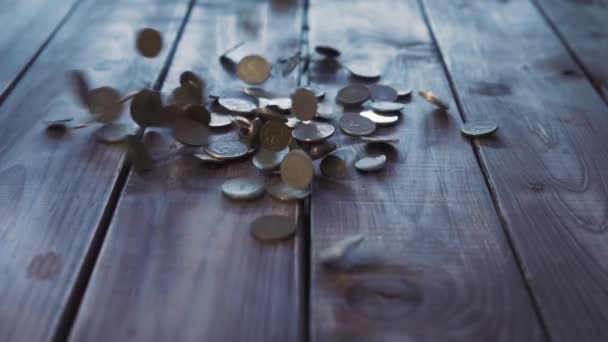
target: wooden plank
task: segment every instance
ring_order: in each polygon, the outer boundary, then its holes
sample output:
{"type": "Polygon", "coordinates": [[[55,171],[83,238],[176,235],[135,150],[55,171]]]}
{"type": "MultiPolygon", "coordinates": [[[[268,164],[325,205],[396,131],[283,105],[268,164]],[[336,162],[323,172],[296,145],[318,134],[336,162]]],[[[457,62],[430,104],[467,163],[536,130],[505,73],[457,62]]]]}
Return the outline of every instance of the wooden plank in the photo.
{"type": "MultiPolygon", "coordinates": [[[[542,12],[551,23],[553,28],[575,56],[576,60],[581,63],[585,72],[602,95],[604,100],[608,102],[608,65],[606,61],[608,54],[608,10],[608,1],[604,0],[594,1],[534,0],[542,12]]],[[[577,77],[584,76],[577,70],[571,70],[563,69],[563,72],[570,76],[577,77]]]]}
{"type": "MultiPolygon", "coordinates": [[[[453,103],[450,113],[434,112],[430,105],[416,95],[407,106],[398,126],[379,130],[377,134],[394,134],[402,140],[393,152],[389,151],[389,166],[381,173],[364,175],[352,171],[345,180],[335,181],[319,179],[315,182],[311,202],[311,336],[313,341],[545,341],[521,275],[516,265],[470,144],[458,131],[462,121],[453,103]],[[358,232],[367,238],[353,258],[369,264],[352,269],[331,270],[320,266],[320,251],[339,240],[358,232]]],[[[449,100],[449,86],[417,2],[397,0],[364,1],[335,1],[313,0],[310,7],[311,46],[326,44],[337,46],[343,53],[342,63],[360,59],[379,64],[383,71],[381,83],[409,84],[415,89],[430,89],[449,100]]],[[[332,102],[338,89],[354,80],[342,69],[333,68],[331,63],[317,63],[310,66],[312,83],[328,91],[328,101],[332,102]]],[[[343,145],[359,143],[357,139],[340,134],[335,139],[343,145]]],[[[359,153],[366,151],[360,144],[355,146],[359,153]]]]}
{"type": "Polygon", "coordinates": [[[60,0],[56,1],[38,0],[32,0],[12,1],[0,1],[0,23],[2,23],[3,33],[0,37],[0,60],[2,64],[0,71],[0,99],[6,96],[6,92],[12,87],[19,77],[20,73],[23,73],[30,62],[43,49],[47,42],[78,1],[79,0],[60,0]]]}
{"type": "Polygon", "coordinates": [[[80,273],[91,245],[96,245],[104,230],[99,227],[123,162],[124,146],[99,144],[94,137],[92,127],[69,132],[60,138],[45,132],[44,118],[60,115],[86,116],[70,93],[68,85],[63,82],[66,70],[77,68],[89,71],[90,80],[95,86],[108,85],[116,87],[124,92],[154,81],[161,71],[168,49],[157,59],[143,59],[133,49],[136,29],[146,26],[153,26],[164,32],[167,46],[171,44],[186,13],[187,1],[93,0],[82,3],[30,69],[0,109],[0,309],[0,341],[49,341],[70,318],[62,314],[72,303],[71,291],[87,276],[80,273]]]}
{"type": "Polygon", "coordinates": [[[428,15],[456,89],[467,120],[489,118],[499,123],[499,130],[494,139],[477,140],[476,144],[507,229],[513,240],[552,341],[606,341],[608,337],[605,323],[608,318],[608,280],[606,276],[608,236],[605,232],[608,202],[605,171],[608,166],[608,155],[606,151],[608,124],[608,109],[586,79],[564,75],[563,69],[581,72],[563,46],[531,3],[525,0],[514,0],[507,2],[477,1],[458,3],[448,0],[426,0],[428,15]]]}
{"type": "MultiPolygon", "coordinates": [[[[262,244],[252,238],[248,225],[257,216],[270,213],[296,216],[297,204],[277,203],[268,197],[248,203],[235,202],[222,197],[221,186],[226,180],[245,175],[262,177],[255,169],[249,159],[224,166],[202,165],[191,157],[177,155],[158,164],[150,173],[142,174],[131,173],[111,224],[109,232],[80,311],[71,341],[115,341],[125,340],[148,341],[297,341],[300,337],[300,285],[298,240],[274,244],[262,244]]],[[[179,46],[164,91],[169,92],[178,85],[179,74],[186,70],[193,70],[202,76],[207,86],[207,93],[244,86],[234,75],[227,73],[218,63],[218,55],[241,40],[247,42],[250,49],[266,56],[273,62],[280,56],[286,57],[298,51],[303,2],[207,2],[196,4],[179,46]]],[[[181,149],[166,130],[148,131],[144,138],[158,155],[181,149]]],[[[297,71],[285,79],[276,73],[264,86],[267,90],[288,92],[297,85],[297,71]]],[[[216,139],[236,139],[235,132],[224,130],[216,139]]]]}

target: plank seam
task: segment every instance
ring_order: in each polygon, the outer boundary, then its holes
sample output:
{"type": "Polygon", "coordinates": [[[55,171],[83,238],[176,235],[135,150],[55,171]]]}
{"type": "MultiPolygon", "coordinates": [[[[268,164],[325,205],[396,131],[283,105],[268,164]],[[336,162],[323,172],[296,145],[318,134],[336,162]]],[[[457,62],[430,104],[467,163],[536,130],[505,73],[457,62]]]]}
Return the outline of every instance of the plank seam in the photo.
{"type": "MultiPolygon", "coordinates": [[[[522,256],[517,252],[513,238],[509,232],[506,220],[502,213],[495,189],[490,179],[488,170],[481,156],[480,147],[477,143],[470,142],[471,148],[484,177],[484,181],[489,192],[492,203],[498,216],[502,231],[505,235],[508,246],[512,252],[519,271],[520,275],[529,297],[543,334],[546,341],[553,341],[550,337],[549,331],[540,309],[540,305],[535,296],[531,285],[527,280],[528,278],[525,265],[522,256]]],[[[463,107],[454,81],[448,69],[443,53],[436,37],[433,31],[432,26],[425,4],[425,0],[417,0],[424,21],[434,46],[441,62],[442,67],[447,79],[460,116],[463,122],[466,122],[466,115],[463,107]]]]}

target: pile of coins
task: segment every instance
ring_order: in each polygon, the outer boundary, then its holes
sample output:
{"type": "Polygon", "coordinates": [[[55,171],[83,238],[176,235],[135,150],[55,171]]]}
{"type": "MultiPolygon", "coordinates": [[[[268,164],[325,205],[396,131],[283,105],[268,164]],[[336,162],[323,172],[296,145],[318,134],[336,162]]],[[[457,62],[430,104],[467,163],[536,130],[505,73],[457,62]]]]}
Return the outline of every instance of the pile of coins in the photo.
{"type": "MultiPolygon", "coordinates": [[[[153,168],[155,161],[139,137],[135,125],[118,122],[124,107],[128,102],[131,120],[142,129],[157,127],[168,129],[175,140],[182,145],[195,148],[191,155],[203,163],[222,164],[249,157],[256,168],[267,174],[280,174],[281,181],[267,187],[264,181],[256,178],[239,178],[229,180],[222,185],[222,193],[233,201],[249,201],[260,199],[267,191],[272,198],[281,201],[296,201],[308,198],[315,173],[314,160],[318,160],[319,177],[335,180],[346,177],[348,169],[352,166],[361,173],[379,172],[387,166],[387,155],[379,154],[358,156],[353,147],[339,147],[329,139],[336,133],[335,123],[342,132],[367,144],[397,144],[399,137],[374,135],[378,127],[393,125],[399,122],[405,105],[402,99],[411,97],[412,89],[384,84],[363,85],[359,84],[346,85],[337,94],[334,102],[344,107],[344,114],[340,114],[324,99],[325,91],[314,87],[302,87],[294,90],[288,95],[275,94],[257,86],[270,78],[274,65],[261,55],[247,55],[236,62],[236,75],[249,86],[237,89],[226,89],[220,94],[205,95],[205,82],[193,71],[185,71],[180,75],[179,84],[169,95],[153,89],[142,89],[122,97],[118,91],[110,87],[91,88],[83,71],[74,70],[69,74],[75,96],[83,107],[91,114],[86,121],[74,124],[69,117],[52,118],[45,121],[49,130],[74,129],[97,123],[101,124],[95,135],[104,143],[126,142],[128,147],[127,156],[135,171],[142,172],[153,168]],[[233,126],[238,133],[233,140],[210,140],[217,130],[224,134],[233,126]],[[220,106],[221,112],[214,112],[209,109],[220,106]]],[[[298,227],[294,218],[277,215],[260,216],[251,223],[251,234],[261,241],[283,240],[294,235],[298,227]]],[[[159,55],[163,46],[162,34],[151,28],[145,28],[138,32],[135,44],[137,50],[144,58],[152,58],[159,55]]],[[[354,62],[344,66],[354,77],[366,79],[381,79],[381,71],[369,63],[354,62]]],[[[473,137],[488,135],[498,128],[492,122],[469,122],[462,127],[462,134],[473,137]]],[[[329,263],[363,239],[357,237],[343,243],[324,254],[329,263]]],[[[422,97],[442,111],[448,110],[450,105],[429,91],[419,91],[422,97]]],[[[316,46],[315,51],[324,58],[337,59],[342,55],[336,48],[328,46],[316,46]]],[[[298,55],[284,60],[282,74],[291,72],[303,59],[298,55]]],[[[230,63],[229,52],[240,47],[240,43],[220,56],[220,63],[230,63]]]]}

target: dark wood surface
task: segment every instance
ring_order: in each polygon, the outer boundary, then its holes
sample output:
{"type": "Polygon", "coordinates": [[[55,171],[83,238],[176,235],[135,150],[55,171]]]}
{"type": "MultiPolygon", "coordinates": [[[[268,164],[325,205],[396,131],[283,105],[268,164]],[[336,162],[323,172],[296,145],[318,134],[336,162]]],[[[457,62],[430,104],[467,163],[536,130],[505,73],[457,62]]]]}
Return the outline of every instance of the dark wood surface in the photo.
{"type": "Polygon", "coordinates": [[[608,278],[606,274],[608,251],[608,236],[606,232],[608,202],[606,176],[608,157],[606,150],[608,126],[608,109],[585,77],[569,75],[563,71],[570,70],[581,76],[580,70],[532,4],[524,0],[504,2],[484,1],[458,3],[446,0],[426,0],[425,4],[436,36],[467,120],[490,118],[501,126],[494,138],[476,140],[476,146],[516,252],[521,258],[522,266],[552,341],[608,341],[608,330],[604,328],[608,315],[608,278]]]}
{"type": "Polygon", "coordinates": [[[125,91],[153,82],[162,67],[166,53],[154,60],[142,59],[133,49],[134,32],[138,27],[153,25],[164,32],[167,43],[172,41],[185,14],[186,0],[166,5],[164,0],[147,3],[147,11],[141,11],[141,1],[85,1],[60,30],[0,108],[0,309],[0,341],[47,341],[52,339],[58,327],[68,322],[63,314],[73,303],[71,294],[82,279],[81,269],[97,237],[98,229],[119,173],[124,153],[123,146],[98,144],[93,135],[93,127],[72,131],[60,137],[46,133],[43,120],[54,115],[72,115],[83,118],[87,115],[70,94],[64,77],[67,70],[77,67],[89,71],[90,80],[95,86],[110,85],[125,91]]]}
{"type": "MultiPolygon", "coordinates": [[[[301,327],[300,279],[299,238],[280,243],[260,243],[250,235],[249,225],[257,216],[267,214],[285,214],[297,219],[297,202],[285,203],[276,202],[267,195],[263,199],[247,203],[229,200],[221,195],[221,185],[227,180],[242,176],[265,177],[255,169],[250,159],[224,166],[202,165],[192,157],[175,155],[161,162],[148,174],[131,173],[119,202],[97,266],[79,314],[71,341],[116,341],[129,340],[152,341],[297,341],[302,336],[301,327]]],[[[168,93],[179,84],[179,74],[188,69],[200,74],[207,84],[206,93],[232,88],[239,89],[245,85],[219,65],[218,58],[224,51],[241,40],[249,43],[242,50],[263,54],[272,61],[298,53],[304,2],[293,1],[270,3],[229,3],[219,1],[199,4],[195,7],[176,52],[176,57],[163,90],[168,93]]],[[[178,152],[177,145],[166,129],[146,132],[154,153],[178,152]]],[[[276,69],[272,78],[264,84],[266,89],[286,93],[297,86],[298,70],[284,78],[276,69]]],[[[233,130],[220,130],[212,139],[238,139],[233,130]]]]}

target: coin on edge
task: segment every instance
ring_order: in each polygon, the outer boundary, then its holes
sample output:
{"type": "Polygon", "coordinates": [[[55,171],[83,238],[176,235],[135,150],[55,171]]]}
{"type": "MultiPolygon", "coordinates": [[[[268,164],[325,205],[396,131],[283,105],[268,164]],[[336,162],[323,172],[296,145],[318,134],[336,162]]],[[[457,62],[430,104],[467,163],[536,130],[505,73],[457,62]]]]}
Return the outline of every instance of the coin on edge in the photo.
{"type": "Polygon", "coordinates": [[[293,150],[286,155],[280,167],[280,172],[283,182],[292,187],[299,189],[306,189],[310,184],[312,180],[314,171],[312,160],[303,150],[293,150]]]}
{"type": "Polygon", "coordinates": [[[181,143],[188,146],[202,146],[208,143],[209,130],[208,127],[204,125],[197,121],[190,119],[183,118],[175,121],[172,127],[172,134],[175,139],[181,143]]]}
{"type": "Polygon", "coordinates": [[[360,171],[367,172],[373,172],[378,171],[384,168],[386,164],[387,159],[385,155],[375,155],[371,156],[364,157],[355,162],[355,168],[360,171]]]}
{"type": "Polygon", "coordinates": [[[360,139],[369,143],[397,143],[401,140],[397,137],[393,136],[362,136],[360,139]]]}
{"type": "Polygon", "coordinates": [[[448,110],[449,108],[449,104],[438,97],[431,92],[429,91],[419,91],[419,95],[422,97],[430,103],[439,108],[443,110],[448,110]]]}
{"type": "Polygon", "coordinates": [[[322,141],[327,139],[331,137],[335,132],[335,127],[329,123],[315,122],[311,122],[309,123],[303,123],[295,127],[295,128],[291,133],[294,139],[302,142],[313,143],[322,141]]]}
{"type": "Polygon", "coordinates": [[[396,90],[388,85],[376,84],[369,86],[370,95],[373,101],[384,101],[393,102],[397,100],[398,94],[396,90]]]}
{"type": "Polygon", "coordinates": [[[257,55],[249,55],[240,60],[237,66],[237,74],[242,81],[252,84],[259,84],[264,82],[270,77],[271,73],[272,66],[264,57],[257,55]]]}
{"type": "Polygon", "coordinates": [[[310,194],[310,190],[306,189],[299,189],[293,188],[286,184],[282,182],[277,182],[269,187],[267,190],[271,197],[277,200],[282,201],[292,201],[301,200],[307,198],[310,194]]]}
{"type": "Polygon", "coordinates": [[[223,115],[215,113],[210,113],[210,117],[211,119],[209,123],[209,127],[214,128],[221,128],[229,126],[232,122],[233,120],[232,116],[228,115],[223,115]]]}
{"type": "Polygon", "coordinates": [[[353,84],[347,86],[343,88],[338,92],[336,96],[336,100],[340,103],[347,106],[353,106],[360,105],[366,101],[370,98],[370,94],[369,90],[365,85],[357,84],[353,84]]]}
{"type": "Polygon", "coordinates": [[[498,129],[498,125],[495,122],[479,120],[480,121],[473,121],[467,122],[462,126],[461,131],[463,135],[470,137],[481,137],[489,135],[493,133],[498,129]]]}
{"type": "Polygon", "coordinates": [[[399,116],[390,116],[380,115],[371,110],[367,110],[360,113],[360,115],[369,119],[375,123],[376,125],[383,126],[391,125],[399,121],[399,116]]]}
{"type": "Polygon", "coordinates": [[[99,141],[106,143],[115,143],[123,141],[127,138],[128,135],[134,134],[134,130],[132,126],[127,124],[119,123],[110,123],[104,125],[100,127],[95,131],[95,135],[99,141]]]}
{"type": "Polygon", "coordinates": [[[363,241],[364,237],[360,234],[355,234],[357,235],[352,235],[345,238],[336,242],[329,247],[321,251],[320,256],[320,260],[322,264],[326,265],[330,265],[334,264],[344,257],[351,249],[355,247],[363,241]]]}
{"type": "Polygon", "coordinates": [[[315,94],[311,90],[304,88],[299,88],[291,97],[292,107],[292,111],[295,116],[299,119],[303,121],[307,121],[312,120],[317,113],[318,105],[318,100],[315,94]]]}
{"type": "Polygon", "coordinates": [[[280,151],[286,148],[290,145],[292,138],[291,130],[285,123],[273,120],[269,120],[261,127],[260,134],[260,144],[262,148],[276,152],[280,151]]]}
{"type": "Polygon", "coordinates": [[[253,156],[252,161],[256,168],[262,171],[271,171],[277,169],[280,165],[284,158],[289,152],[289,148],[286,148],[280,151],[276,152],[262,148],[253,156]]]}
{"type": "Polygon", "coordinates": [[[347,134],[357,136],[371,135],[376,129],[376,124],[369,119],[358,114],[345,114],[339,119],[338,124],[343,131],[347,134]]]}
{"type": "Polygon", "coordinates": [[[276,215],[265,215],[257,218],[251,223],[250,230],[251,234],[257,239],[266,242],[282,240],[289,238],[296,233],[297,226],[294,218],[288,216],[276,215]]]}
{"type": "Polygon", "coordinates": [[[309,156],[314,160],[316,160],[323,157],[336,150],[337,146],[335,142],[329,141],[324,141],[324,142],[311,146],[308,151],[309,156]]]}
{"type": "Polygon", "coordinates": [[[73,92],[75,96],[83,106],[90,109],[90,103],[89,94],[90,88],[84,72],[80,70],[71,70],[69,73],[69,77],[73,92]]]}
{"type": "Polygon", "coordinates": [[[160,32],[152,28],[145,28],[137,32],[136,45],[137,51],[143,56],[149,58],[155,57],[159,54],[162,49],[163,45],[163,41],[162,36],[160,32]]]}
{"type": "Polygon", "coordinates": [[[130,112],[132,120],[141,127],[148,127],[160,125],[163,120],[159,120],[159,118],[155,115],[162,110],[163,106],[162,100],[160,92],[149,89],[141,89],[133,98],[130,104],[130,112]]]}
{"type": "Polygon", "coordinates": [[[225,182],[222,186],[222,193],[227,197],[236,200],[251,200],[256,199],[263,196],[265,189],[264,184],[261,180],[257,179],[249,178],[237,178],[225,182]]]}
{"type": "Polygon", "coordinates": [[[400,112],[404,107],[405,106],[401,103],[397,102],[379,101],[378,101],[371,104],[371,108],[375,111],[383,113],[400,112]]]}
{"type": "Polygon", "coordinates": [[[205,147],[205,152],[214,157],[219,159],[226,160],[230,160],[237,159],[244,156],[249,152],[249,148],[240,141],[232,140],[230,141],[215,141],[209,144],[209,146],[205,147]]]}
{"type": "Polygon", "coordinates": [[[347,162],[341,156],[334,154],[329,154],[322,159],[319,166],[321,172],[323,176],[333,179],[343,178],[346,174],[347,170],[347,162]]]}
{"type": "Polygon", "coordinates": [[[340,56],[341,52],[337,49],[333,47],[324,45],[318,45],[315,47],[315,51],[319,54],[326,57],[331,58],[336,58],[340,56]]]}

